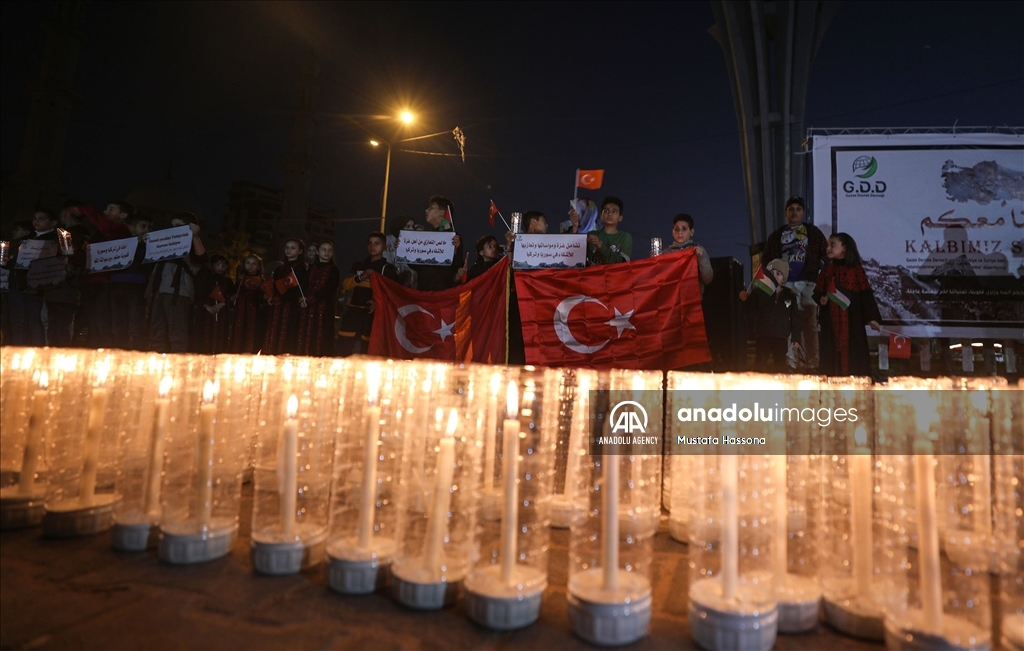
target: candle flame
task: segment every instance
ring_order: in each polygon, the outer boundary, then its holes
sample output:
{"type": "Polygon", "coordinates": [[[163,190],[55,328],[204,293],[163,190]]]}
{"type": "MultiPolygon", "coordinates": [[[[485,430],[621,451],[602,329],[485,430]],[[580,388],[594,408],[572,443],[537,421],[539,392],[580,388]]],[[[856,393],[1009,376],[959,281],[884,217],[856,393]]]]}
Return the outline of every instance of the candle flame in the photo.
{"type": "Polygon", "coordinates": [[[46,371],[41,371],[43,372],[36,371],[33,379],[37,382],[40,389],[45,391],[48,387],[48,375],[46,371]]]}
{"type": "Polygon", "coordinates": [[[514,381],[510,380],[507,385],[506,397],[507,401],[507,414],[510,419],[514,419],[518,417],[518,389],[514,381]]]}
{"type": "Polygon", "coordinates": [[[203,392],[203,402],[208,404],[213,402],[215,399],[219,389],[218,383],[207,380],[204,385],[203,392]]]}
{"type": "Polygon", "coordinates": [[[500,388],[501,374],[496,373],[491,376],[490,381],[490,393],[492,397],[496,397],[500,388]]]}
{"type": "Polygon", "coordinates": [[[454,437],[457,428],[458,422],[458,414],[455,409],[451,409],[449,415],[448,423],[446,432],[445,436],[449,438],[454,437]]]}
{"type": "Polygon", "coordinates": [[[590,376],[586,374],[579,378],[579,386],[578,384],[580,394],[585,394],[589,393],[590,387],[590,376]]]}
{"type": "Polygon", "coordinates": [[[101,386],[105,384],[109,371],[110,363],[108,358],[104,358],[104,360],[96,364],[94,368],[96,375],[96,382],[97,386],[101,386]]]}
{"type": "Polygon", "coordinates": [[[287,382],[291,382],[294,370],[293,363],[289,360],[285,362],[282,370],[284,377],[287,382]]]}
{"type": "Polygon", "coordinates": [[[379,364],[372,363],[367,365],[366,371],[366,375],[368,391],[368,399],[371,404],[377,404],[381,377],[381,372],[379,364]]]}
{"type": "Polygon", "coordinates": [[[865,447],[867,444],[867,436],[866,431],[863,425],[856,427],[854,435],[855,442],[858,447],[865,447]]]}
{"type": "Polygon", "coordinates": [[[169,392],[173,385],[173,378],[168,375],[163,377],[160,383],[159,388],[159,398],[166,398],[169,392]]]}
{"type": "Polygon", "coordinates": [[[640,391],[644,389],[644,380],[642,376],[638,373],[633,376],[632,381],[632,387],[633,391],[640,391]]]}
{"type": "Polygon", "coordinates": [[[296,395],[292,394],[288,400],[287,405],[287,418],[292,420],[296,416],[298,408],[298,400],[296,395]]]}

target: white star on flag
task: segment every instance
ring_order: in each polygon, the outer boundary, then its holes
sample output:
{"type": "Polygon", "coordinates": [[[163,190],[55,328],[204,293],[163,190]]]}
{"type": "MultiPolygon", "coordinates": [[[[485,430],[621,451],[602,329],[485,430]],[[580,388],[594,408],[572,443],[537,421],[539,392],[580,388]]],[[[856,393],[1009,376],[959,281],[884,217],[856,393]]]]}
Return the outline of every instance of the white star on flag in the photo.
{"type": "Polygon", "coordinates": [[[624,329],[631,329],[635,330],[635,326],[628,321],[634,313],[633,309],[624,314],[620,312],[617,308],[614,308],[615,316],[605,324],[617,328],[617,337],[620,338],[624,329]]]}
{"type": "Polygon", "coordinates": [[[440,335],[442,343],[449,336],[453,336],[452,329],[454,325],[454,322],[450,324],[446,323],[443,318],[440,319],[441,327],[433,332],[440,335]]]}

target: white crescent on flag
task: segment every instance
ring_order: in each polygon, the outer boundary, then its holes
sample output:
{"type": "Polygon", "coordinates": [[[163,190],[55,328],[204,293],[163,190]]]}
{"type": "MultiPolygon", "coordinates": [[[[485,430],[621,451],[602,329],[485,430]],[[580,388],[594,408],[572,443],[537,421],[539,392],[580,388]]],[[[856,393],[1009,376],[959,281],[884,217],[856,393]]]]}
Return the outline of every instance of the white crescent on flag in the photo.
{"type": "MultiPolygon", "coordinates": [[[[573,308],[582,303],[596,303],[607,310],[608,308],[598,299],[584,295],[574,295],[564,299],[559,303],[554,312],[553,323],[555,332],[562,344],[571,350],[581,354],[588,355],[598,351],[605,347],[612,340],[608,339],[596,345],[585,345],[575,339],[569,328],[569,319],[573,308]]],[[[614,308],[615,317],[604,323],[617,329],[617,338],[621,338],[623,331],[627,329],[635,329],[635,327],[629,320],[635,311],[631,310],[623,314],[618,308],[614,308]]]]}
{"type": "Polygon", "coordinates": [[[421,347],[414,346],[406,335],[406,326],[405,317],[414,312],[421,312],[431,317],[435,316],[417,304],[411,304],[397,308],[398,316],[395,321],[394,330],[397,339],[402,347],[411,353],[416,354],[420,354],[429,350],[433,346],[421,347]]]}

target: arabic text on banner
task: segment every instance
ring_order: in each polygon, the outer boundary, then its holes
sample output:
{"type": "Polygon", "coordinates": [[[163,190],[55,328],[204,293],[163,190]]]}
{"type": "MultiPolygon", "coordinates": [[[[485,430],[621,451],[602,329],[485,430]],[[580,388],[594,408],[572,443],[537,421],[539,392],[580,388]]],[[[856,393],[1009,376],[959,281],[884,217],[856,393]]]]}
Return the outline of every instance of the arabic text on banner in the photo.
{"type": "Polygon", "coordinates": [[[44,240],[26,239],[21,242],[18,249],[17,257],[15,268],[20,269],[28,269],[30,264],[34,261],[38,259],[56,256],[57,254],[58,242],[51,240],[44,240]]]}
{"type": "Polygon", "coordinates": [[[583,234],[564,234],[560,235],[536,234],[517,234],[513,254],[513,268],[518,270],[523,269],[561,269],[576,268],[581,269],[586,266],[587,236],[583,234]]]}
{"type": "Polygon", "coordinates": [[[143,264],[187,257],[191,249],[192,239],[192,233],[188,224],[148,233],[146,237],[146,251],[143,264]]]}
{"type": "Polygon", "coordinates": [[[139,241],[137,237],[131,237],[122,239],[103,242],[93,243],[86,245],[86,273],[93,273],[101,271],[117,270],[126,268],[131,265],[134,260],[139,241]]]}
{"type": "Polygon", "coordinates": [[[65,280],[66,274],[67,259],[63,257],[50,257],[35,260],[29,266],[26,276],[26,283],[29,288],[38,289],[58,286],[65,280]]]}
{"type": "Polygon", "coordinates": [[[396,258],[399,263],[444,266],[452,264],[455,251],[453,240],[456,234],[452,231],[437,232],[427,231],[400,231],[399,242],[396,251],[396,258]]]}

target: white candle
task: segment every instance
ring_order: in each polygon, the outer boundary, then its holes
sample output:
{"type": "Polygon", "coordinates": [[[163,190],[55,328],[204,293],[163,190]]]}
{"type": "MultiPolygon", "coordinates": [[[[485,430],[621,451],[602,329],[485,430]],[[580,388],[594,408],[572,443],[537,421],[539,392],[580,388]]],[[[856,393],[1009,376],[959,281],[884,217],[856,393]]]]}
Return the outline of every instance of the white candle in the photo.
{"type": "Polygon", "coordinates": [[[215,399],[219,388],[216,382],[206,381],[203,391],[203,403],[200,410],[200,423],[197,450],[197,471],[196,475],[197,491],[197,520],[200,527],[205,528],[209,526],[212,513],[213,470],[215,437],[216,409],[215,399]]]}
{"type": "Polygon", "coordinates": [[[378,364],[368,364],[367,369],[368,406],[366,413],[364,448],[363,477],[360,512],[358,527],[358,544],[360,548],[368,549],[371,543],[374,527],[377,480],[378,446],[380,431],[380,409],[378,402],[380,379],[380,369],[378,364]]]}
{"type": "Polygon", "coordinates": [[[568,448],[565,479],[563,493],[571,498],[574,491],[579,462],[579,450],[581,440],[585,434],[587,425],[587,414],[589,402],[589,376],[585,375],[580,378],[575,396],[568,448]]]}
{"type": "Polygon", "coordinates": [[[504,450],[503,479],[504,487],[504,508],[501,532],[501,571],[502,581],[507,584],[512,584],[517,552],[518,495],[518,465],[519,447],[518,390],[515,382],[509,381],[507,388],[507,416],[503,424],[504,450]]]}
{"type": "Polygon", "coordinates": [[[457,427],[458,419],[456,410],[452,409],[449,415],[447,431],[440,441],[436,467],[436,481],[432,506],[427,525],[427,536],[425,554],[425,569],[441,577],[443,561],[442,561],[444,541],[447,536],[448,514],[450,508],[451,490],[454,472],[455,456],[455,444],[454,435],[457,427]]]}
{"type": "MultiPolygon", "coordinates": [[[[603,481],[602,520],[602,552],[603,586],[604,590],[616,590],[618,583],[619,520],[618,506],[619,482],[619,456],[608,454],[601,457],[603,481]]],[[[610,430],[610,418],[605,419],[605,429],[606,435],[610,430]]]]}
{"type": "MultiPolygon", "coordinates": [[[[992,533],[992,503],[991,490],[990,457],[984,454],[973,454],[972,459],[973,475],[974,531],[984,535],[986,541],[992,533]]],[[[988,426],[990,421],[984,417],[989,408],[989,397],[987,391],[976,391],[971,395],[972,411],[970,422],[970,433],[971,439],[969,446],[976,451],[984,450],[989,436],[988,426]]]]}
{"type": "Polygon", "coordinates": [[[915,480],[916,486],[916,505],[919,523],[918,530],[918,539],[920,590],[926,632],[937,634],[941,633],[943,612],[942,605],[939,550],[936,512],[933,444],[927,440],[919,440],[914,443],[915,480]]]}
{"type": "Polygon", "coordinates": [[[855,432],[856,447],[852,456],[848,457],[851,499],[851,527],[853,571],[857,596],[863,599],[872,597],[871,591],[873,567],[873,519],[872,512],[873,484],[871,467],[872,463],[871,449],[866,446],[867,440],[865,429],[861,425],[855,432]]]}
{"type": "Polygon", "coordinates": [[[775,425],[772,430],[771,467],[773,489],[774,493],[773,507],[774,527],[772,551],[773,572],[777,586],[783,586],[788,570],[788,507],[787,500],[788,482],[787,473],[788,469],[784,428],[775,425]]]}
{"type": "Polygon", "coordinates": [[[103,387],[110,365],[104,361],[96,366],[96,386],[92,389],[90,407],[85,445],[83,453],[83,463],[80,484],[80,500],[83,505],[88,506],[92,504],[94,499],[97,476],[100,447],[103,431],[108,394],[107,388],[103,387]]]}
{"type": "MultiPolygon", "coordinates": [[[[737,458],[733,453],[720,456],[721,468],[722,498],[723,507],[722,540],[722,597],[727,600],[736,599],[738,586],[739,545],[738,526],[738,469],[737,458]]],[[[735,436],[735,431],[722,433],[735,436]]]]}
{"type": "MultiPolygon", "coordinates": [[[[630,455],[630,497],[631,513],[633,517],[637,516],[637,511],[641,506],[641,494],[642,472],[643,468],[641,454],[630,455]]],[[[632,378],[633,401],[641,405],[643,396],[642,392],[644,384],[643,376],[638,373],[632,378]]]]}
{"type": "Polygon", "coordinates": [[[39,389],[33,392],[33,396],[26,439],[19,485],[19,493],[27,495],[34,493],[35,480],[40,454],[40,445],[48,401],[48,376],[46,372],[36,372],[39,389]]]}
{"type": "Polygon", "coordinates": [[[484,488],[490,491],[493,487],[496,449],[496,445],[497,395],[500,385],[501,375],[496,373],[491,376],[490,387],[490,392],[485,433],[484,488]]]}
{"type": "Polygon", "coordinates": [[[282,533],[287,538],[293,537],[296,517],[297,483],[297,462],[298,446],[297,442],[299,421],[295,418],[298,407],[298,398],[293,394],[288,398],[286,419],[282,431],[279,447],[281,480],[279,484],[280,494],[280,514],[282,533]]]}
{"type": "Polygon", "coordinates": [[[163,462],[163,450],[169,416],[169,400],[167,396],[173,384],[173,379],[169,376],[164,376],[159,386],[159,396],[155,404],[155,410],[151,433],[147,489],[145,495],[145,512],[151,517],[158,517],[160,508],[161,477],[163,462]]]}

